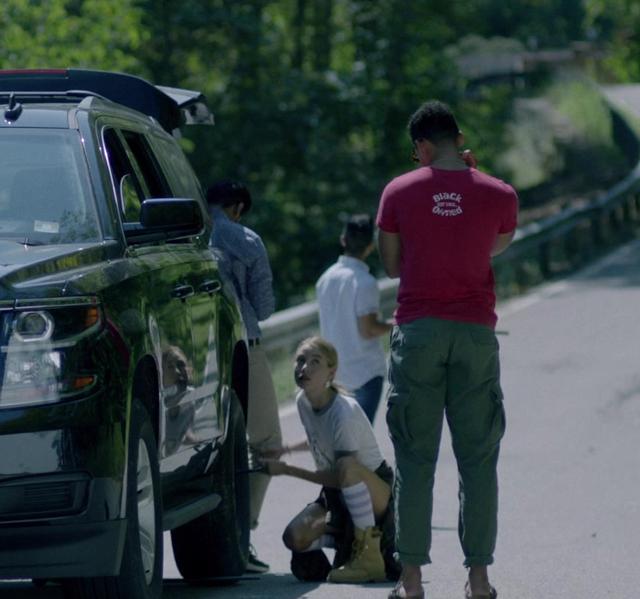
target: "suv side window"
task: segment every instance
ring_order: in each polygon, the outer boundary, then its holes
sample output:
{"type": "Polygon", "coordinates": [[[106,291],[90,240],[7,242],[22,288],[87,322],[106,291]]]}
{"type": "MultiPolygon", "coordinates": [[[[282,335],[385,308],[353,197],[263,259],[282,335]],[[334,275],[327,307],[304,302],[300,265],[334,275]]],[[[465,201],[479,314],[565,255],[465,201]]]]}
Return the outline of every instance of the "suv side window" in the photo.
{"type": "Polygon", "coordinates": [[[152,197],[156,198],[167,197],[171,197],[172,194],[146,138],[142,135],[133,131],[123,130],[122,134],[139,168],[143,178],[152,197]]]}
{"type": "Polygon", "coordinates": [[[135,168],[130,159],[123,141],[115,129],[108,128],[104,130],[103,137],[114,185],[118,196],[119,208],[124,222],[139,222],[140,205],[147,197],[135,168]]]}
{"type": "Polygon", "coordinates": [[[171,197],[171,192],[154,155],[144,135],[130,130],[105,129],[104,138],[117,190],[119,194],[120,208],[124,222],[139,222],[140,206],[145,199],[155,197],[171,197]]]}
{"type": "Polygon", "coordinates": [[[179,197],[198,199],[203,197],[202,190],[191,166],[184,155],[172,141],[158,136],[154,136],[153,141],[157,148],[158,152],[158,156],[168,174],[171,178],[175,194],[179,197]]]}

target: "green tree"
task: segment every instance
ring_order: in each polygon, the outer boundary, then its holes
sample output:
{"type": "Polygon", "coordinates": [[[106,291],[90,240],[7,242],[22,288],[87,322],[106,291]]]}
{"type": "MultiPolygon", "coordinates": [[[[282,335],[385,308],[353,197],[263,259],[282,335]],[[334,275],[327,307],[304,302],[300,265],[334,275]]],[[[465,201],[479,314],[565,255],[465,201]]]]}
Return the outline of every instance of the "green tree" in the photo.
{"type": "Polygon", "coordinates": [[[0,66],[4,68],[71,66],[127,71],[158,83],[204,91],[216,116],[216,127],[186,130],[183,143],[203,184],[231,176],[247,182],[256,197],[255,208],[248,216],[248,224],[260,231],[268,247],[274,268],[278,306],[282,308],[308,296],[319,273],[337,256],[341,217],[350,212],[375,212],[382,187],[391,177],[412,167],[406,125],[410,113],[423,101],[436,97],[451,103],[461,116],[461,125],[484,168],[495,171],[515,92],[510,85],[479,89],[472,97],[456,68],[456,53],[444,50],[456,45],[465,53],[463,40],[473,33],[488,39],[504,36],[542,47],[557,47],[584,36],[585,25],[613,44],[612,64],[618,77],[632,78],[638,74],[638,14],[635,0],[470,0],[464,3],[445,0],[386,0],[377,3],[370,0],[5,0],[0,6],[0,66]]]}
{"type": "Polygon", "coordinates": [[[589,36],[603,43],[608,52],[604,67],[607,77],[616,80],[626,82],[640,82],[640,4],[635,0],[585,0],[587,13],[586,24],[589,36]]]}
{"type": "Polygon", "coordinates": [[[464,8],[459,15],[461,27],[465,34],[473,33],[485,37],[505,37],[518,39],[523,42],[539,48],[563,47],[573,40],[580,40],[584,38],[584,29],[585,13],[584,0],[511,0],[507,2],[503,0],[472,0],[464,3],[464,8]]]}
{"type": "Polygon", "coordinates": [[[2,42],[0,46],[0,64],[2,68],[90,67],[101,69],[128,71],[134,74],[145,73],[144,64],[138,59],[138,52],[145,42],[145,32],[140,23],[141,12],[135,7],[135,0],[4,0],[0,6],[0,28],[2,32],[2,42]]]}

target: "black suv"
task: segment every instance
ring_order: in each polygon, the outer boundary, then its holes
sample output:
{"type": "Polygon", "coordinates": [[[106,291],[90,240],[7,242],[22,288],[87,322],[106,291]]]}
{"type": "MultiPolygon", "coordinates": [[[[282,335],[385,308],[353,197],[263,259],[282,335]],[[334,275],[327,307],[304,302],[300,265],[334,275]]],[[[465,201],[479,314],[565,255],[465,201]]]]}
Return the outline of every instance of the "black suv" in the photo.
{"type": "Polygon", "coordinates": [[[130,75],[83,70],[0,71],[0,381],[0,577],[61,581],[68,597],[151,598],[162,594],[163,530],[171,530],[175,558],[181,574],[190,580],[242,574],[247,561],[249,530],[246,434],[247,364],[246,335],[236,301],[222,281],[208,243],[211,224],[197,179],[171,132],[185,123],[211,120],[202,96],[196,92],[157,87],[130,75]]]}

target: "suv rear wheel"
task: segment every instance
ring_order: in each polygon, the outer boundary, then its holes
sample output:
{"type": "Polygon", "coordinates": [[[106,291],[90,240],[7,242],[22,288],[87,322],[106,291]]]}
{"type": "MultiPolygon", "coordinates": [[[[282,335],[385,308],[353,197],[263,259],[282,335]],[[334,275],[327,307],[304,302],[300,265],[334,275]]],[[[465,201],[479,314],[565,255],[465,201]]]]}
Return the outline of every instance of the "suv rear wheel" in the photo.
{"type": "Polygon", "coordinates": [[[153,599],[161,595],[163,557],[163,538],[161,520],[159,473],[156,440],[147,410],[135,399],[132,406],[131,428],[129,439],[127,478],[127,532],[119,576],[74,579],[64,582],[65,596],[69,599],[153,599]]]}
{"type": "Polygon", "coordinates": [[[180,572],[185,579],[195,581],[199,579],[240,576],[244,573],[248,557],[249,537],[249,500],[248,465],[246,433],[243,413],[239,402],[234,393],[231,399],[229,427],[226,440],[213,473],[210,475],[211,493],[221,494],[221,503],[215,510],[173,530],[171,534],[175,560],[180,572]]]}

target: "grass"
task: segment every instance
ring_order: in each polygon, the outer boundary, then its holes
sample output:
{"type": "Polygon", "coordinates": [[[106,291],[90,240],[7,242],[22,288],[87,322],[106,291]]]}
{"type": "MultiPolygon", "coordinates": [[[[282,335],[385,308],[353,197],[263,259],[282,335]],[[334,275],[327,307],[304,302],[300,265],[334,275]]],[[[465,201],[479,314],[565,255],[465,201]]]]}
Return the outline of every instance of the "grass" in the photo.
{"type": "MultiPolygon", "coordinates": [[[[290,350],[273,350],[268,352],[268,357],[277,398],[280,405],[285,404],[294,400],[297,389],[294,380],[293,374],[294,366],[294,357],[295,347],[290,350]]],[[[309,335],[318,333],[310,331],[309,335]]]]}

